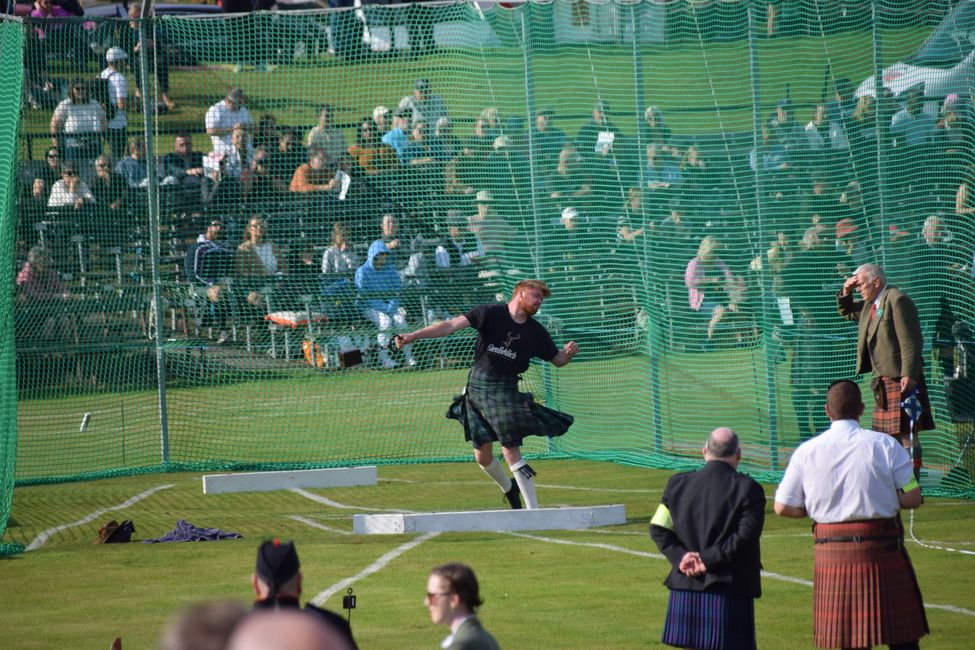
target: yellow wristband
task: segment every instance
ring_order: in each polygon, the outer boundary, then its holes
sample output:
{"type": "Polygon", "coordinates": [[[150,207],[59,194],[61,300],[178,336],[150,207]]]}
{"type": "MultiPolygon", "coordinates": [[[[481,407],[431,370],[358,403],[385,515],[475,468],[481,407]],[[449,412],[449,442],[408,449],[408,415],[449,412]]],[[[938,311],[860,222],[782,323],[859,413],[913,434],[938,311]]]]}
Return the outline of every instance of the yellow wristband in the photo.
{"type": "Polygon", "coordinates": [[[912,478],[909,483],[902,487],[902,491],[906,493],[918,488],[919,484],[916,479],[912,478]]]}

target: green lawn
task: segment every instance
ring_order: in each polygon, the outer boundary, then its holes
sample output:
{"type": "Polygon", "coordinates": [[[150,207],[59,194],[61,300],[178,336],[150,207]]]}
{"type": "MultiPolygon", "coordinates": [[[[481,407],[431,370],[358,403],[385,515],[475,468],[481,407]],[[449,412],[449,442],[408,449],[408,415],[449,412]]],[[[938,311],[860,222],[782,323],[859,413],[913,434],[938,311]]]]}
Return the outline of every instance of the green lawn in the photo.
{"type": "MultiPolygon", "coordinates": [[[[198,474],[167,474],[17,489],[11,524],[3,540],[28,544],[46,530],[74,522],[157,486],[172,485],[126,508],[56,532],[37,550],[0,559],[0,626],[4,631],[4,648],[102,648],[120,634],[126,647],[152,647],[168,616],[188,602],[225,597],[247,603],[255,549],[260,540],[273,535],[296,539],[305,575],[305,596],[309,599],[363,570],[418,536],[350,536],[352,513],[398,508],[416,511],[481,510],[502,507],[500,493],[471,462],[380,467],[377,486],[310,491],[335,503],[331,507],[289,492],[203,496],[198,474]],[[202,544],[94,545],[98,527],[113,518],[134,520],[138,539],[160,536],[172,528],[178,518],[243,534],[245,539],[202,544]],[[317,529],[290,518],[295,514],[332,530],[317,529]]],[[[668,593],[661,584],[667,569],[645,531],[668,473],[588,461],[536,461],[540,498],[544,506],[625,504],[627,524],[589,531],[547,531],[524,534],[494,533],[443,533],[397,556],[384,567],[351,583],[359,599],[352,621],[360,647],[378,649],[434,647],[444,633],[431,625],[421,603],[427,571],[436,564],[454,560],[469,562],[479,574],[486,603],[481,615],[503,646],[564,649],[657,647],[668,593]]],[[[812,546],[807,522],[779,519],[769,512],[763,542],[764,596],[757,604],[759,648],[811,647],[812,546]]],[[[910,544],[909,548],[926,602],[932,634],[923,647],[948,650],[966,647],[975,629],[975,596],[962,576],[970,574],[971,557],[910,544]]],[[[971,503],[931,498],[916,516],[915,531],[920,539],[975,552],[975,528],[971,503]]],[[[339,608],[340,598],[334,595],[324,606],[339,608]]],[[[775,486],[765,486],[770,499],[775,486]]]]}

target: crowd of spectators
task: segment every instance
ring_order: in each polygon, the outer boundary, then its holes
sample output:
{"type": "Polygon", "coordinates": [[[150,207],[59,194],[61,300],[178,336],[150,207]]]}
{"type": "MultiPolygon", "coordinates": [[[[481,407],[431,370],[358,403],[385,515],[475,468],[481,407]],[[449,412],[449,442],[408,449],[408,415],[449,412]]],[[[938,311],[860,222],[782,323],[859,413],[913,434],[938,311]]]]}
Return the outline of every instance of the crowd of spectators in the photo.
{"type": "MultiPolygon", "coordinates": [[[[756,332],[763,299],[776,300],[774,327],[824,326],[820,293],[830,293],[853,268],[884,253],[895,282],[919,283],[920,273],[906,273],[910,261],[924,253],[951,283],[971,279],[970,213],[973,112],[969,97],[926,98],[917,89],[899,97],[854,96],[849,80],[834,79],[832,97],[816,105],[798,105],[783,97],[762,121],[758,142],[673,133],[661,108],[649,105],[637,120],[599,99],[573,137],[561,127],[574,119],[546,106],[533,111],[529,124],[490,105],[475,116],[454,116],[429,79],[418,78],[399,101],[362,111],[350,140],[331,105],[321,104],[311,125],[282,125],[274,113],[253,114],[243,88],[233,87],[207,110],[200,131],[209,136],[209,150],[194,149],[194,133],[183,131],[159,147],[174,150],[155,161],[153,180],[142,137],[126,137],[128,53],[116,44],[104,53],[105,101],[97,101],[83,78],[75,81],[50,118],[52,146],[24,179],[20,208],[22,251],[32,245],[37,222],[69,223],[94,246],[145,241],[147,186],[156,181],[171,257],[186,257],[180,279],[197,289],[213,338],[225,342],[229,321],[282,309],[313,309],[337,321],[334,304],[356,304],[355,317],[379,329],[374,345],[382,351],[389,333],[412,321],[440,319],[492,294],[492,262],[554,281],[564,291],[589,291],[601,280],[639,287],[649,295],[641,309],[671,324],[671,341],[680,346],[690,331],[709,342],[726,331],[741,344],[756,332]],[[381,275],[383,310],[363,287],[381,275]],[[921,224],[935,216],[939,235],[925,237],[921,224]],[[930,251],[934,240],[949,260],[940,265],[930,251]],[[455,134],[455,118],[471,129],[468,137],[455,134]]],[[[377,365],[395,365],[383,351],[377,365]]],[[[961,311],[960,297],[946,307],[961,311]]]]}

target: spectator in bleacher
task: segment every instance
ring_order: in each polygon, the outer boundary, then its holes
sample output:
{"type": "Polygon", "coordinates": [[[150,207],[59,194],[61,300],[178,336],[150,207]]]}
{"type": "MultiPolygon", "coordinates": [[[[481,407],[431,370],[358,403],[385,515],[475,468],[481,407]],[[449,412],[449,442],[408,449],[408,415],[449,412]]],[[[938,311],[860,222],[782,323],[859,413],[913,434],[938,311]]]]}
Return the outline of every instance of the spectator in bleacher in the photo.
{"type": "Polygon", "coordinates": [[[324,251],[321,262],[321,274],[345,274],[356,269],[360,263],[352,244],[349,240],[345,225],[341,222],[335,222],[332,228],[330,245],[324,251]]]}
{"type": "Polygon", "coordinates": [[[477,148],[472,139],[462,141],[458,154],[446,163],[444,170],[444,191],[454,209],[464,209],[471,208],[474,196],[480,184],[482,159],[477,154],[477,148]]]}
{"type": "Polygon", "coordinates": [[[380,137],[386,133],[391,128],[390,119],[390,109],[383,105],[377,105],[372,112],[372,121],[376,131],[380,137]]]}
{"type": "Polygon", "coordinates": [[[122,216],[125,212],[127,193],[127,184],[124,178],[115,172],[110,157],[104,154],[95,159],[95,177],[92,182],[91,187],[99,222],[96,226],[96,234],[99,239],[110,241],[118,236],[114,228],[123,223],[122,216]]]}
{"type": "MultiPolygon", "coordinates": [[[[427,125],[423,122],[417,122],[412,127],[407,145],[403,149],[400,159],[404,164],[415,166],[426,166],[431,165],[437,162],[427,136],[427,125]]],[[[422,180],[428,182],[426,178],[422,180]]]]}
{"type": "Polygon", "coordinates": [[[770,120],[768,125],[774,140],[792,155],[796,155],[807,146],[803,126],[796,120],[791,100],[783,99],[777,102],[774,116],[770,120]]]}
{"type": "Polygon", "coordinates": [[[267,225],[266,221],[260,216],[254,216],[249,220],[245,229],[244,240],[238,247],[235,259],[235,269],[236,277],[263,278],[287,273],[287,260],[285,256],[275,243],[266,239],[267,225]]]}
{"type": "Polygon", "coordinates": [[[224,99],[209,107],[205,116],[206,133],[211,137],[213,152],[223,153],[232,147],[232,137],[234,126],[240,124],[249,129],[252,125],[252,118],[244,103],[244,93],[238,86],[230,89],[224,99]]]}
{"type": "Polygon", "coordinates": [[[538,167],[538,172],[543,175],[552,173],[558,164],[560,154],[568,141],[566,134],[560,129],[553,126],[554,112],[551,108],[543,108],[537,114],[531,132],[531,141],[535,154],[535,160],[538,167]]]}
{"type": "Polygon", "coordinates": [[[228,335],[225,324],[231,313],[229,288],[223,280],[231,276],[233,269],[233,252],[223,240],[224,224],[220,219],[212,219],[208,224],[204,233],[200,234],[195,244],[188,249],[187,254],[189,258],[186,265],[190,275],[190,279],[207,301],[202,320],[202,327],[220,327],[216,341],[218,345],[226,342],[228,335]]]}
{"type": "Polygon", "coordinates": [[[52,187],[48,201],[48,208],[67,208],[79,211],[86,209],[94,203],[95,199],[86,183],[82,181],[75,166],[69,162],[61,166],[61,179],[55,182],[52,187]]]}
{"type": "Polygon", "coordinates": [[[72,295],[62,282],[58,273],[54,268],[50,252],[42,246],[35,246],[28,252],[26,262],[17,275],[16,282],[18,303],[28,303],[32,308],[40,310],[37,315],[44,319],[40,328],[36,322],[27,322],[23,320],[24,316],[19,311],[14,315],[18,317],[17,333],[44,339],[59,338],[65,340],[77,337],[77,328],[67,314],[63,313],[60,303],[72,295]]]}
{"type": "Polygon", "coordinates": [[[370,175],[379,174],[394,169],[398,166],[398,158],[394,149],[383,143],[380,138],[377,125],[371,119],[365,118],[357,126],[356,140],[354,144],[347,149],[354,165],[365,174],[370,175]]]}
{"type": "Polygon", "coordinates": [[[955,215],[968,215],[975,214],[975,166],[968,165],[963,173],[962,179],[956,190],[955,197],[955,215]]]}
{"type": "Polygon", "coordinates": [[[414,125],[420,122],[435,124],[439,118],[447,116],[447,109],[442,96],[431,94],[431,87],[428,80],[423,78],[415,80],[413,94],[402,99],[398,108],[409,112],[410,124],[414,125]]]}
{"type": "Polygon", "coordinates": [[[425,600],[432,622],[449,628],[450,633],[440,646],[448,650],[499,650],[500,646],[491,634],[484,629],[476,616],[476,611],[483,603],[479,593],[479,586],[473,570],[464,564],[455,563],[434,567],[428,579],[425,600]]]}
{"type": "Polygon", "coordinates": [[[108,117],[106,134],[114,159],[120,159],[126,154],[127,126],[127,119],[126,106],[128,99],[128,82],[124,73],[124,69],[128,58],[127,52],[118,47],[111,47],[107,51],[105,56],[107,67],[100,72],[99,78],[107,83],[107,95],[108,105],[106,109],[108,117]]]}
{"type": "Polygon", "coordinates": [[[307,137],[306,145],[309,150],[318,148],[324,151],[330,166],[334,168],[342,165],[347,157],[347,145],[343,132],[333,124],[333,110],[330,105],[326,104],[319,109],[319,117],[317,125],[310,130],[307,137]]]}
{"type": "Polygon", "coordinates": [[[228,211],[239,205],[243,197],[243,187],[242,182],[245,169],[249,169],[254,153],[244,125],[238,124],[232,127],[231,144],[220,151],[212,151],[204,157],[203,164],[205,172],[202,194],[204,203],[211,204],[217,211],[228,211]]]}
{"type": "Polygon", "coordinates": [[[44,163],[32,171],[28,180],[31,186],[33,195],[39,198],[43,198],[45,204],[50,192],[51,188],[56,181],[60,179],[60,171],[63,161],[60,151],[55,147],[51,147],[45,153],[44,163]]]}
{"type": "Polygon", "coordinates": [[[829,124],[830,142],[830,149],[842,151],[848,150],[850,145],[847,129],[855,104],[852,85],[848,78],[843,77],[836,79],[834,97],[826,104],[827,119],[829,124]]]}
{"type": "Polygon", "coordinates": [[[479,190],[476,195],[476,212],[468,217],[468,229],[475,239],[477,256],[483,258],[497,255],[503,248],[507,230],[503,222],[495,213],[493,209],[493,197],[489,190],[479,190]]]}
{"type": "Polygon", "coordinates": [[[945,99],[941,109],[939,118],[935,125],[935,140],[939,147],[949,152],[966,152],[970,150],[973,139],[972,109],[970,99],[962,99],[956,94],[949,94],[945,99]]]}
{"type": "Polygon", "coordinates": [[[459,212],[455,210],[449,210],[447,215],[448,227],[448,238],[435,248],[435,261],[437,266],[441,268],[450,268],[470,265],[478,260],[480,255],[477,248],[477,242],[473,235],[466,229],[459,212]]]}
{"type": "Polygon", "coordinates": [[[909,148],[914,150],[930,143],[934,136],[935,118],[923,110],[923,94],[921,90],[912,90],[908,92],[904,106],[897,112],[893,116],[890,123],[890,130],[896,148],[909,148]]]}
{"type": "Polygon", "coordinates": [[[35,0],[30,14],[31,18],[48,19],[53,22],[43,25],[35,25],[34,34],[44,56],[55,54],[57,59],[67,54],[75,69],[85,69],[89,52],[85,33],[94,29],[94,25],[90,20],[80,24],[68,21],[55,21],[60,19],[84,15],[84,10],[78,2],[68,1],[56,2],[52,0],[35,0]]]}
{"type": "Polygon", "coordinates": [[[335,176],[335,168],[329,165],[327,157],[324,151],[320,149],[314,149],[309,151],[307,162],[299,166],[295,171],[289,186],[289,190],[294,193],[331,192],[341,185],[335,176]]]}
{"type": "Polygon", "coordinates": [[[260,146],[266,146],[273,147],[277,146],[279,135],[279,126],[277,122],[277,118],[272,114],[264,114],[259,118],[256,126],[253,131],[252,143],[255,147],[260,146]]]}
{"type": "Polygon", "coordinates": [[[482,110],[475,123],[473,131],[473,141],[480,152],[485,152],[490,150],[496,138],[504,135],[499,110],[495,107],[489,107],[482,110]]]}
{"type": "MultiPolygon", "coordinates": [[[[244,295],[244,302],[252,312],[260,312],[266,309],[264,295],[270,292],[274,284],[271,279],[285,275],[288,271],[287,259],[283,251],[278,248],[275,243],[266,239],[267,223],[261,216],[253,216],[245,226],[244,241],[238,246],[234,261],[235,271],[234,275],[235,281],[240,288],[240,295],[244,295]]],[[[288,296],[283,296],[286,302],[288,296]]]]}
{"type": "Polygon", "coordinates": [[[409,113],[403,110],[397,110],[393,115],[390,130],[381,137],[381,142],[390,147],[395,151],[398,161],[403,163],[403,154],[409,139],[407,133],[407,129],[409,124],[409,113]]]}
{"type": "Polygon", "coordinates": [[[105,112],[100,103],[90,97],[87,84],[80,79],[72,82],[68,98],[62,101],[54,110],[49,128],[55,145],[63,155],[65,160],[74,161],[91,161],[102,152],[102,138],[108,122],[105,112]]]}
{"type": "Polygon", "coordinates": [[[707,340],[713,339],[717,327],[728,311],[737,311],[738,298],[735,287],[735,280],[727,264],[717,255],[718,243],[715,237],[708,235],[701,240],[696,256],[688,262],[685,272],[685,283],[688,294],[688,303],[691,310],[699,313],[708,319],[707,330],[707,340]]]}
{"type": "Polygon", "coordinates": [[[627,190],[627,196],[622,209],[617,219],[617,236],[619,241],[629,245],[625,247],[618,247],[617,250],[633,252],[642,249],[654,228],[654,223],[651,216],[647,213],[643,198],[644,192],[638,187],[632,187],[627,190]]]}
{"type": "Polygon", "coordinates": [[[174,141],[174,151],[163,156],[160,162],[160,172],[163,177],[163,183],[172,187],[176,195],[174,209],[178,212],[190,212],[198,210],[200,206],[203,181],[205,174],[203,163],[204,154],[199,151],[194,151],[191,133],[184,131],[176,134],[174,141]]]}
{"type": "MultiPolygon", "coordinates": [[[[367,261],[355,271],[355,284],[359,297],[359,305],[363,316],[378,328],[377,342],[379,347],[379,360],[385,368],[395,368],[399,363],[389,356],[390,333],[407,330],[406,311],[401,305],[399,297],[403,286],[402,280],[396,266],[394,252],[380,239],[373,242],[369,247],[367,261]]],[[[406,345],[401,348],[408,365],[413,366],[416,362],[412,355],[410,345],[406,345]]]]}
{"type": "Polygon", "coordinates": [[[116,163],[115,170],[126,182],[129,188],[146,188],[148,184],[148,169],[146,157],[146,148],[144,140],[139,136],[131,136],[128,140],[128,155],[122,158],[116,163]]]}
{"type": "Polygon", "coordinates": [[[593,158],[596,154],[598,144],[611,143],[622,134],[619,130],[609,119],[608,114],[610,108],[608,102],[599,99],[595,104],[592,110],[591,118],[579,129],[576,139],[576,149],[585,160],[593,158]]]}
{"type": "Polygon", "coordinates": [[[557,215],[566,207],[588,204],[592,193],[592,183],[591,178],[576,150],[570,143],[566,142],[559,154],[558,161],[553,174],[543,181],[551,202],[553,212],[557,215]]]}
{"type": "Polygon", "coordinates": [[[445,163],[454,158],[459,152],[460,144],[457,137],[454,135],[452,123],[448,117],[444,116],[439,118],[434,126],[433,134],[428,137],[430,150],[433,157],[438,163],[445,163]]]}
{"type": "Polygon", "coordinates": [[[308,156],[308,151],[300,146],[300,138],[293,128],[285,126],[278,129],[278,138],[276,148],[268,151],[267,164],[271,180],[278,192],[285,193],[289,191],[290,184],[295,172],[299,166],[307,162],[308,156]]]}
{"type": "Polygon", "coordinates": [[[644,116],[644,121],[641,125],[641,136],[642,144],[647,145],[653,145],[659,147],[669,147],[671,138],[671,132],[670,128],[666,126],[663,116],[659,108],[655,106],[649,106],[645,109],[644,116]]]}
{"type": "Polygon", "coordinates": [[[646,166],[644,170],[644,180],[646,188],[661,198],[672,195],[671,191],[680,185],[683,180],[681,172],[668,147],[663,147],[651,144],[646,147],[646,166]]]}

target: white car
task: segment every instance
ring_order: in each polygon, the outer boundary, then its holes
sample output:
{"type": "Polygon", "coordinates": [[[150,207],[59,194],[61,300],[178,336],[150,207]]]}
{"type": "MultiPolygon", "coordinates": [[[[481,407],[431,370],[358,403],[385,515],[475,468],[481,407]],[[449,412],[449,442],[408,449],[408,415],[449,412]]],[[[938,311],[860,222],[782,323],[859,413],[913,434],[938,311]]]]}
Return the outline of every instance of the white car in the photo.
{"type": "MultiPolygon", "coordinates": [[[[916,52],[902,61],[883,69],[883,85],[897,97],[913,87],[923,87],[924,96],[941,99],[950,94],[972,96],[972,88],[975,77],[972,70],[975,59],[975,0],[962,0],[944,19],[916,52]]],[[[861,83],[856,92],[857,97],[875,94],[875,76],[870,76],[861,83]]]]}

